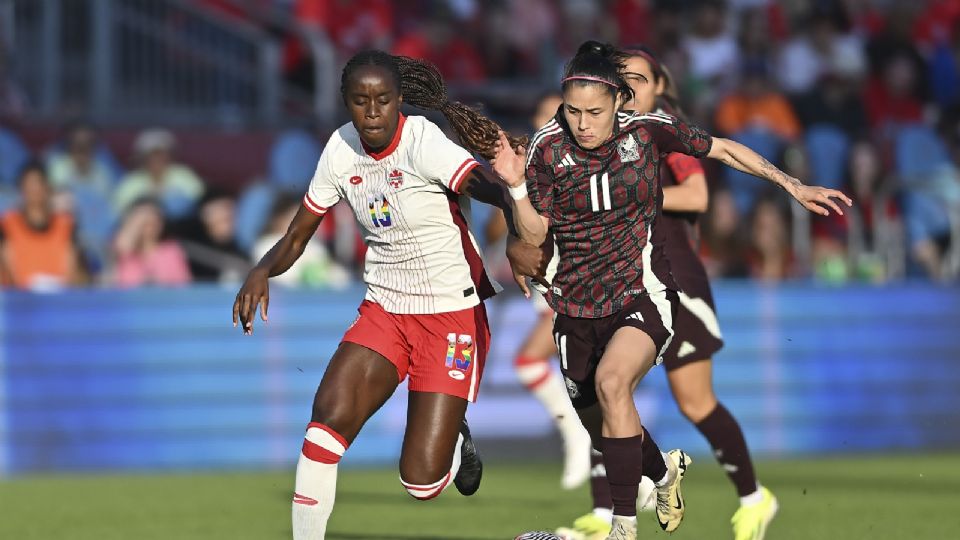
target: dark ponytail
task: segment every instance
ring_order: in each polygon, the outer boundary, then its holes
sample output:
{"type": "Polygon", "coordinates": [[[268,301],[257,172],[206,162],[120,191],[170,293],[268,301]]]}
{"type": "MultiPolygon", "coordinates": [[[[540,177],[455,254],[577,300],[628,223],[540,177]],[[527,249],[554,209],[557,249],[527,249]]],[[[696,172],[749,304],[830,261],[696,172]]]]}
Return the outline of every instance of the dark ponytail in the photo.
{"type": "Polygon", "coordinates": [[[572,85],[601,85],[615,98],[622,97],[626,102],[633,98],[633,92],[622,73],[625,62],[629,55],[609,44],[591,40],[582,44],[574,57],[566,66],[562,83],[562,89],[566,90],[572,85]]]}
{"type": "MultiPolygon", "coordinates": [[[[449,101],[444,80],[435,66],[424,60],[392,55],[378,50],[360,52],[348,61],[343,70],[341,81],[341,92],[345,95],[347,82],[357,68],[367,65],[373,65],[383,67],[391,73],[397,83],[405,103],[421,109],[440,111],[455,129],[463,145],[473,152],[487,159],[491,159],[495,156],[494,149],[502,129],[497,123],[484,116],[477,110],[461,103],[449,101]]],[[[507,134],[514,148],[527,143],[527,137],[513,137],[507,134]]]]}

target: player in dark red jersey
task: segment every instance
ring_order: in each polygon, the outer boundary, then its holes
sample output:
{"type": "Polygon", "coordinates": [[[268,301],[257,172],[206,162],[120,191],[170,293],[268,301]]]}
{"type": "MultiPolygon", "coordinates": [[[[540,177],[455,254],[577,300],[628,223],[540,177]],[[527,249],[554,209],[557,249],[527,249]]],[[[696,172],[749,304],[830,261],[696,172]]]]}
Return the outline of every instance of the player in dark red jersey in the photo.
{"type": "Polygon", "coordinates": [[[667,114],[633,115],[617,112],[634,94],[621,72],[627,55],[607,45],[587,41],[567,66],[562,83],[564,102],[553,121],[536,133],[528,152],[512,151],[504,135],[493,166],[511,188],[514,203],[514,220],[522,241],[541,246],[551,231],[558,249],[558,267],[546,297],[557,314],[554,332],[571,400],[605,461],[614,509],[613,525],[608,540],[635,539],[637,487],[644,473],[657,483],[657,516],[663,530],[672,531],[680,524],[684,508],[679,485],[686,467],[686,454],[673,450],[666,461],[649,434],[644,430],[632,398],[633,390],[649,369],[662,358],[673,337],[673,324],[680,298],[661,241],[651,241],[663,229],[653,226],[662,203],[659,164],[668,153],[677,152],[698,157],[711,157],[782,186],[810,210],[829,215],[827,208],[842,212],[832,197],[851,203],[841,192],[802,185],[744,146],[725,139],[713,138],[701,129],[667,114]]]}
{"type": "MultiPolygon", "coordinates": [[[[777,501],[770,491],[759,485],[741,428],[730,412],[717,400],[712,387],[712,355],[721,349],[723,344],[706,270],[695,251],[695,227],[698,215],[706,210],[709,196],[703,168],[696,158],[680,153],[667,155],[660,177],[664,195],[663,211],[656,224],[664,233],[664,248],[677,284],[680,302],[674,324],[675,334],[664,354],[663,362],[671,389],[681,411],[707,439],[736,488],[742,504],[732,519],[735,540],[762,540],[768,525],[777,511],[777,501]]],[[[653,112],[677,115],[680,111],[676,90],[670,73],[650,50],[643,46],[630,46],[625,51],[630,55],[625,61],[624,76],[634,92],[633,98],[621,110],[638,114],[653,112]]],[[[561,528],[556,532],[566,540],[591,540],[601,537],[597,533],[609,528],[609,513],[612,506],[606,477],[594,475],[591,479],[593,511],[575,520],[572,528],[561,528]]],[[[643,501],[649,492],[642,485],[639,496],[643,501]]]]}

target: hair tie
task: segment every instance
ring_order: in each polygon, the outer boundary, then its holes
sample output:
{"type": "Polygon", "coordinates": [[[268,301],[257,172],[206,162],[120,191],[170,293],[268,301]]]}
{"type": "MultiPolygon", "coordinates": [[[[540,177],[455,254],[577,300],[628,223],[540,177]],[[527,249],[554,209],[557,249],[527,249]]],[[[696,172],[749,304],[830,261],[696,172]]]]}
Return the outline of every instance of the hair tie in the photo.
{"type": "Polygon", "coordinates": [[[581,80],[593,82],[597,82],[609,85],[615,88],[619,88],[618,85],[602,78],[597,77],[576,75],[574,76],[570,76],[562,79],[561,84],[564,84],[569,81],[574,80],[581,80]]]}

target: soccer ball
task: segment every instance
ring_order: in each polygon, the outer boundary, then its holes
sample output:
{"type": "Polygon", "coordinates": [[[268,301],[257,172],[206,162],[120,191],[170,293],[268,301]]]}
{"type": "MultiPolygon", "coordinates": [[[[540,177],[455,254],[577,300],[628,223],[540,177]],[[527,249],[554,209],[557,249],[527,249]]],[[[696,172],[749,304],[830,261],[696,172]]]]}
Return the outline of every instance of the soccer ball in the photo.
{"type": "Polygon", "coordinates": [[[526,532],[516,536],[514,540],[562,540],[554,534],[549,532],[539,531],[532,531],[530,532],[526,532]]]}

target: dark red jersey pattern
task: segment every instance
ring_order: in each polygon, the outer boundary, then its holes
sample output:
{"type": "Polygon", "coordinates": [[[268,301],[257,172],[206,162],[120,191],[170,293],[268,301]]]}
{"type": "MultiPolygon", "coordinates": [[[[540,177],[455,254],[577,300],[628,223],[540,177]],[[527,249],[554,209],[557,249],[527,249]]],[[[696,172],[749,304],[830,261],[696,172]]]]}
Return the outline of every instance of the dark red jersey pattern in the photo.
{"type": "MultiPolygon", "coordinates": [[[[665,252],[670,263],[672,272],[680,289],[685,291],[689,288],[699,288],[690,281],[707,280],[705,269],[697,253],[696,246],[698,242],[696,226],[699,212],[678,212],[664,210],[656,225],[663,234],[665,252]]],[[[684,154],[672,153],[666,157],[666,166],[662,167],[660,179],[664,188],[681,184],[694,174],[703,174],[704,171],[698,159],[684,154]]]]}
{"type": "Polygon", "coordinates": [[[551,220],[551,230],[558,248],[559,266],[546,299],[557,313],[573,317],[600,318],[615,314],[646,290],[676,289],[663,248],[663,239],[654,224],[662,204],[662,191],[659,179],[661,161],[673,151],[704,158],[709,152],[713,140],[706,132],[675,117],[659,113],[636,115],[619,113],[613,138],[596,149],[588,151],[577,146],[561,111],[535,135],[527,161],[527,184],[530,200],[536,210],[551,220]]]}

